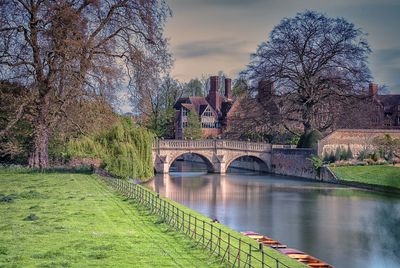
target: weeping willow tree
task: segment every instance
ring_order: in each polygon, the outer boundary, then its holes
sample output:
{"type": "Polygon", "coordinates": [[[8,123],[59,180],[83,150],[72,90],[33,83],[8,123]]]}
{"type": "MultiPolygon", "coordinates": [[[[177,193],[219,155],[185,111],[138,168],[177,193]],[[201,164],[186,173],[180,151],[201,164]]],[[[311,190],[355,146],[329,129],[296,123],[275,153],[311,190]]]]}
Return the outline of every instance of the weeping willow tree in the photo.
{"type": "Polygon", "coordinates": [[[125,177],[129,176],[135,178],[148,178],[154,175],[153,171],[152,154],[152,143],[154,138],[153,134],[146,129],[135,126],[130,118],[122,118],[120,122],[109,130],[101,133],[89,136],[84,136],[78,139],[73,139],[68,142],[68,152],[71,157],[80,157],[101,159],[103,168],[109,172],[117,176],[125,177]]]}

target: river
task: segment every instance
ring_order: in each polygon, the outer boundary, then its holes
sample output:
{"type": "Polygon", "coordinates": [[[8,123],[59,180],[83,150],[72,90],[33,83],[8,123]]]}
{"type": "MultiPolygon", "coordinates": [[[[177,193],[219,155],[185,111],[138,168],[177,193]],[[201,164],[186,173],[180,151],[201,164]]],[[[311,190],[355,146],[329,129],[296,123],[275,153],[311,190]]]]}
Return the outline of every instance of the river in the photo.
{"type": "Polygon", "coordinates": [[[206,173],[205,166],[176,160],[168,175],[158,175],[146,185],[162,195],[193,209],[211,218],[216,218],[223,224],[238,231],[255,231],[278,240],[282,243],[310,254],[337,267],[358,267],[362,268],[373,267],[400,267],[400,198],[348,187],[283,176],[246,172],[230,169],[230,173],[223,175],[206,173]]]}

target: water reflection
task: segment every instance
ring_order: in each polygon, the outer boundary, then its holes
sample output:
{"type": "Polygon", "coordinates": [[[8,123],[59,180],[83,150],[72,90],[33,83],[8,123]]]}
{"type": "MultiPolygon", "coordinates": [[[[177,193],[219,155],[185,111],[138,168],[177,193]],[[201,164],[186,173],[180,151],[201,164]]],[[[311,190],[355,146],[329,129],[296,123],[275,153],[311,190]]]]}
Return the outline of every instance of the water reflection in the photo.
{"type": "Polygon", "coordinates": [[[377,194],[340,186],[278,176],[253,174],[249,173],[220,175],[214,174],[208,174],[204,171],[188,172],[188,167],[180,167],[185,172],[173,172],[169,175],[155,177],[148,185],[160,194],[179,202],[212,218],[216,218],[222,223],[238,231],[250,230],[262,233],[277,239],[291,247],[297,248],[316,256],[338,267],[400,267],[399,252],[400,227],[400,199],[387,197],[377,194]]]}

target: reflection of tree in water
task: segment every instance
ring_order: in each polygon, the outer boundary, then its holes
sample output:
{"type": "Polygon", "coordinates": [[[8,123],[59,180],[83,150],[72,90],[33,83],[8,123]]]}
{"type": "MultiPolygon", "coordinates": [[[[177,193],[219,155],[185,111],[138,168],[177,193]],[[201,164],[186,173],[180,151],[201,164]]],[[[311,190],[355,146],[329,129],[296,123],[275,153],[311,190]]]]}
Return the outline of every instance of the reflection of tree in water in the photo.
{"type": "Polygon", "coordinates": [[[392,258],[397,262],[400,262],[400,206],[397,204],[392,204],[386,203],[377,207],[372,224],[373,230],[376,234],[377,241],[368,241],[371,243],[378,243],[380,247],[387,257],[392,258]]]}

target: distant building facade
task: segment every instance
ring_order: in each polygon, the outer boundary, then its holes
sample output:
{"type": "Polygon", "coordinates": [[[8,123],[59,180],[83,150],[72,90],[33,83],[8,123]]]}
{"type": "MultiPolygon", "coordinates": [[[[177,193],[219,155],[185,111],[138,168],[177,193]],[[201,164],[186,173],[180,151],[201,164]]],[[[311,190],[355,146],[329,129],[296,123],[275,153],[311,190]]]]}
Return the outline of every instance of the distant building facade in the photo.
{"type": "Polygon", "coordinates": [[[379,95],[378,88],[378,84],[370,84],[369,90],[372,97],[372,102],[374,111],[376,112],[374,116],[371,120],[374,127],[381,128],[400,128],[400,94],[395,94],[379,95]]]}
{"type": "MultiPolygon", "coordinates": [[[[329,133],[337,129],[400,129],[400,95],[390,94],[379,94],[378,84],[370,84],[364,95],[350,99],[348,103],[334,102],[316,108],[314,118],[316,125],[321,126],[333,119],[330,127],[326,128],[325,132],[329,133]]],[[[256,88],[257,94],[249,96],[243,96],[238,98],[234,103],[227,116],[227,123],[224,132],[225,138],[240,139],[247,133],[254,133],[272,132],[280,128],[284,122],[286,127],[299,133],[303,131],[303,126],[299,120],[284,120],[288,115],[286,111],[290,110],[286,103],[286,99],[280,95],[275,91],[273,83],[266,81],[260,81],[256,88]]],[[[294,113],[289,116],[294,119],[302,115],[294,113]]]]}
{"type": "Polygon", "coordinates": [[[178,99],[174,106],[175,110],[175,139],[183,139],[185,136],[185,128],[187,127],[188,115],[191,111],[195,111],[198,115],[201,121],[202,133],[203,138],[215,137],[221,135],[223,127],[226,125],[227,114],[232,106],[234,101],[232,96],[231,79],[226,77],[223,82],[225,88],[223,96],[220,94],[219,89],[220,88],[218,76],[210,76],[210,87],[208,95],[204,97],[195,96],[178,99]]]}

